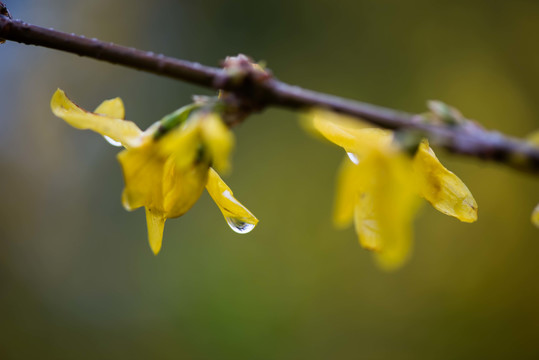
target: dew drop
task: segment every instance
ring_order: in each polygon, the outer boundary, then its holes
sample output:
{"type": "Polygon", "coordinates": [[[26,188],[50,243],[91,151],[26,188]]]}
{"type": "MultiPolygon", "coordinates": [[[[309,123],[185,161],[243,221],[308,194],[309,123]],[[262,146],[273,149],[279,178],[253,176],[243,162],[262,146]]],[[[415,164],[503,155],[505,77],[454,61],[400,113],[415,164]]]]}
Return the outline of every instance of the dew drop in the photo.
{"type": "Polygon", "coordinates": [[[105,135],[103,136],[106,141],[110,144],[117,147],[121,147],[122,145],[122,143],[114,140],[111,138],[105,135]]]}
{"type": "Polygon", "coordinates": [[[231,229],[237,233],[241,234],[245,234],[250,232],[251,231],[255,228],[255,224],[249,223],[244,221],[239,218],[231,217],[225,217],[226,220],[231,229]]]}
{"type": "Polygon", "coordinates": [[[351,152],[347,152],[347,154],[349,158],[352,162],[353,163],[357,165],[359,164],[359,159],[356,154],[355,154],[351,152]]]}

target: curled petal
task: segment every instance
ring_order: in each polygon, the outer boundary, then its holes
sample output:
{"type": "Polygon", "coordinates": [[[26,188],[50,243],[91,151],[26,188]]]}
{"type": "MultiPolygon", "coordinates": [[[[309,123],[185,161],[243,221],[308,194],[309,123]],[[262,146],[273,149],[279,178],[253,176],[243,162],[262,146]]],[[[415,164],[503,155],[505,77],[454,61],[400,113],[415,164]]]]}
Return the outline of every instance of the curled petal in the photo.
{"type": "Polygon", "coordinates": [[[120,97],[112,99],[103,101],[94,111],[95,114],[117,119],[125,119],[125,110],[123,102],[120,97]]]}
{"type": "Polygon", "coordinates": [[[157,255],[161,249],[162,243],[163,234],[166,217],[161,213],[159,211],[153,210],[147,207],[146,210],[146,215],[148,234],[149,244],[154,254],[157,255]]]}
{"type": "Polygon", "coordinates": [[[354,208],[357,201],[357,189],[355,181],[357,171],[354,164],[346,157],[342,163],[338,175],[337,182],[337,186],[333,217],[333,221],[336,227],[343,228],[349,225],[353,218],[354,214],[354,208]]]}
{"type": "Polygon", "coordinates": [[[432,150],[428,145],[428,141],[422,141],[413,161],[413,167],[419,182],[421,195],[435,207],[439,211],[447,215],[455,217],[461,221],[466,222],[473,222],[477,220],[477,204],[471,193],[464,183],[454,174],[448,170],[441,164],[432,150]]]}
{"type": "Polygon", "coordinates": [[[232,192],[219,176],[216,171],[210,168],[206,188],[208,192],[220,209],[228,224],[235,232],[242,233],[246,233],[252,230],[258,223],[258,219],[244,206],[234,197],[232,192]]]}
{"type": "Polygon", "coordinates": [[[531,216],[531,220],[533,224],[537,227],[539,227],[539,203],[534,209],[531,216]]]}
{"type": "Polygon", "coordinates": [[[212,166],[220,172],[227,172],[230,167],[229,159],[230,153],[234,145],[234,138],[231,131],[228,128],[223,122],[220,117],[213,113],[206,115],[201,120],[201,133],[204,145],[206,146],[212,161],[212,166]]]}
{"type": "MultiPolygon", "coordinates": [[[[123,102],[119,97],[112,99],[103,101],[93,112],[97,114],[118,119],[125,119],[125,111],[124,107],[123,102]]],[[[120,147],[123,146],[121,142],[116,141],[105,135],[103,136],[107,142],[114,146],[120,147]]]]}
{"type": "MultiPolygon", "coordinates": [[[[122,117],[118,118],[105,115],[101,115],[83,110],[71,101],[62,90],[58,89],[53,96],[51,100],[51,108],[54,114],[61,118],[74,127],[80,129],[89,129],[99,133],[121,143],[126,147],[132,147],[137,145],[140,140],[139,138],[142,133],[140,129],[132,122],[123,120],[122,117]]],[[[112,111],[110,112],[120,113],[119,105],[118,101],[113,100],[112,103],[101,105],[103,112],[112,111]]]]}

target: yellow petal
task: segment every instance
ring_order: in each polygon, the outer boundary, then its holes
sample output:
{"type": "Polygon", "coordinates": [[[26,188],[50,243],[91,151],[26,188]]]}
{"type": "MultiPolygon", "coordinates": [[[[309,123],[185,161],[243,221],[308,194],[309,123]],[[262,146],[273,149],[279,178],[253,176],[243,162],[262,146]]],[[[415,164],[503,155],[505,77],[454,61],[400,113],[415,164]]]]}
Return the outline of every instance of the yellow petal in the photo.
{"type": "MultiPolygon", "coordinates": [[[[199,162],[205,159],[198,159],[201,153],[201,148],[202,146],[199,125],[195,122],[189,121],[173,129],[155,142],[156,150],[164,159],[173,155],[176,162],[176,167],[179,169],[186,169],[196,162],[199,162]]],[[[209,164],[209,160],[205,161],[209,164]]]]}
{"type": "Polygon", "coordinates": [[[354,209],[357,199],[358,194],[355,179],[356,172],[355,165],[347,158],[345,158],[339,170],[337,181],[337,187],[333,217],[333,221],[336,227],[343,228],[349,225],[353,218],[354,214],[354,209]]]}
{"type": "Polygon", "coordinates": [[[206,188],[211,196],[218,206],[230,227],[236,232],[241,234],[249,232],[257,225],[258,219],[234,197],[232,192],[215,171],[210,167],[206,188]]]}
{"type": "Polygon", "coordinates": [[[229,169],[229,156],[234,143],[234,139],[231,132],[216,114],[211,114],[195,113],[184,123],[180,126],[170,131],[158,141],[159,152],[165,156],[169,154],[177,154],[177,167],[184,168],[189,166],[195,162],[202,161],[213,164],[214,167],[226,171],[229,169]]]}
{"type": "Polygon", "coordinates": [[[376,252],[376,258],[379,265],[386,270],[391,270],[400,266],[409,258],[412,244],[412,223],[419,205],[417,194],[415,178],[411,169],[411,161],[406,155],[396,152],[392,149],[382,149],[373,149],[358,165],[357,185],[360,192],[354,215],[355,225],[361,245],[376,252]]]}
{"type": "Polygon", "coordinates": [[[392,133],[387,130],[376,128],[366,128],[362,123],[347,117],[326,111],[316,111],[312,116],[312,121],[307,125],[330,141],[337,145],[342,147],[348,152],[352,152],[356,153],[361,150],[364,142],[368,142],[367,146],[370,148],[369,144],[376,143],[386,146],[392,141],[392,133]]]}
{"type": "MultiPolygon", "coordinates": [[[[122,101],[119,97],[113,99],[102,101],[104,102],[97,107],[93,112],[97,114],[118,119],[125,119],[125,111],[124,106],[122,101]]],[[[103,136],[107,142],[114,146],[120,147],[123,146],[121,142],[116,141],[113,139],[105,135],[103,136]]]]}
{"type": "Polygon", "coordinates": [[[432,150],[428,145],[428,141],[423,141],[420,146],[413,160],[413,167],[419,181],[421,195],[435,207],[439,211],[447,215],[455,217],[461,221],[466,222],[473,222],[477,220],[477,204],[471,193],[463,182],[454,174],[448,170],[441,164],[432,150]]]}
{"type": "Polygon", "coordinates": [[[103,101],[94,111],[95,114],[97,114],[117,119],[125,119],[125,110],[123,102],[120,97],[112,99],[103,101]]]}
{"type": "Polygon", "coordinates": [[[360,193],[360,199],[355,204],[353,211],[354,227],[359,240],[360,245],[364,248],[370,250],[377,251],[381,250],[383,241],[380,232],[380,227],[377,214],[375,212],[375,207],[373,201],[373,194],[366,192],[360,193]]]}
{"type": "Polygon", "coordinates": [[[154,254],[157,255],[161,249],[164,227],[166,219],[163,214],[150,208],[146,208],[146,214],[148,234],[149,244],[154,254]]]}
{"type": "Polygon", "coordinates": [[[533,211],[531,216],[531,220],[533,224],[537,227],[539,227],[539,204],[538,204],[533,211]]]}
{"type": "Polygon", "coordinates": [[[186,213],[196,202],[200,197],[207,183],[209,166],[204,163],[196,163],[187,168],[178,168],[176,159],[172,155],[166,162],[164,167],[162,184],[163,209],[167,218],[171,218],[178,217],[186,213]]]}
{"type": "MultiPolygon", "coordinates": [[[[70,100],[67,97],[63,91],[58,89],[54,94],[51,100],[51,108],[54,114],[61,118],[74,127],[80,129],[89,129],[109,137],[115,141],[122,143],[126,147],[136,146],[140,140],[139,138],[142,133],[140,129],[132,122],[123,120],[122,118],[116,118],[97,114],[86,111],[79,107],[70,100]]],[[[112,104],[117,109],[111,109],[111,104],[102,105],[106,111],[113,111],[118,112],[118,104],[112,104]]]]}
{"type": "Polygon", "coordinates": [[[144,206],[159,210],[167,218],[174,218],[182,215],[190,209],[199,198],[207,181],[209,162],[197,158],[200,147],[200,137],[196,126],[187,127],[179,126],[156,140],[150,135],[142,145],[127,149],[118,154],[118,158],[121,163],[126,187],[122,197],[125,209],[131,210],[144,206]]]}
{"type": "Polygon", "coordinates": [[[310,121],[306,123],[309,129],[313,130],[316,133],[320,134],[330,141],[346,149],[350,149],[354,147],[357,132],[364,127],[360,123],[348,118],[343,117],[328,111],[317,110],[310,115],[310,121]]]}
{"type": "Polygon", "coordinates": [[[142,146],[133,148],[126,149],[118,154],[118,159],[122,167],[125,185],[125,188],[122,197],[123,204],[126,209],[130,211],[143,206],[164,210],[163,205],[162,184],[165,158],[160,157],[151,141],[142,146]]]}
{"type": "Polygon", "coordinates": [[[201,122],[201,133],[204,145],[206,146],[212,160],[212,166],[220,172],[228,172],[230,166],[229,159],[230,153],[234,145],[234,138],[232,133],[219,116],[213,113],[205,115],[201,122]]]}
{"type": "Polygon", "coordinates": [[[376,128],[365,128],[357,131],[354,147],[347,151],[355,153],[361,162],[361,157],[367,155],[371,150],[376,149],[379,151],[387,151],[398,152],[398,149],[393,144],[393,132],[384,129],[376,128]]]}

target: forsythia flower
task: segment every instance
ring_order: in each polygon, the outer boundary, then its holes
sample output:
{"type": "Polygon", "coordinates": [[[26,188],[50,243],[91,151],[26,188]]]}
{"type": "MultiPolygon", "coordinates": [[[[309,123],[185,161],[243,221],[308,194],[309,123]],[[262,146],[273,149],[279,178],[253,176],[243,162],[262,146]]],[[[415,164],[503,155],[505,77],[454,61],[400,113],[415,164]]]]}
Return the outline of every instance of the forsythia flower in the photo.
{"type": "Polygon", "coordinates": [[[477,218],[477,205],[471,193],[462,181],[439,162],[427,141],[423,139],[413,159],[405,153],[393,142],[393,132],[384,129],[362,127],[333,113],[318,111],[308,125],[330,141],[344,148],[348,155],[341,167],[338,178],[334,217],[334,223],[340,227],[347,226],[353,219],[360,243],[363,247],[375,251],[378,262],[384,269],[392,269],[401,265],[409,256],[411,247],[413,218],[419,207],[419,195],[423,197],[442,213],[455,217],[464,222],[474,222],[477,218]]]}
{"type": "Polygon", "coordinates": [[[165,221],[169,218],[179,217],[188,211],[198,199],[205,187],[222,212],[232,229],[240,233],[249,232],[258,222],[257,218],[235,199],[232,192],[210,165],[221,171],[229,169],[228,156],[233,146],[233,135],[217,114],[187,106],[168,116],[151,126],[144,133],[132,122],[124,120],[124,107],[120,98],[105,101],[92,113],[82,109],[69,100],[63,91],[58,89],[52,97],[51,107],[54,114],[76,128],[93,130],[105,136],[109,142],[122,144],[126,149],[117,155],[122,167],[125,183],[122,199],[124,207],[129,211],[145,206],[149,241],[152,251],[156,254],[160,251],[165,221]]]}

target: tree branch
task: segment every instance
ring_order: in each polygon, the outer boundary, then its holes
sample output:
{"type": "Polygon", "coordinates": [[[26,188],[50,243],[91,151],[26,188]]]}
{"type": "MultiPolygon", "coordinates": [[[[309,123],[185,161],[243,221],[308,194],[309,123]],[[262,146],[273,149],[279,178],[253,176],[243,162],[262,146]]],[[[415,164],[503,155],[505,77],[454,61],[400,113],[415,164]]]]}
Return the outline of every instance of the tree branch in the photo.
{"type": "Polygon", "coordinates": [[[324,108],[360,119],[381,127],[396,130],[413,130],[429,138],[432,144],[443,147],[454,153],[497,162],[519,170],[539,174],[539,148],[524,141],[509,137],[495,131],[488,131],[469,121],[464,122],[462,126],[452,124],[424,122],[424,116],[411,114],[313,91],[290,85],[278,80],[270,75],[263,76],[248,66],[242,66],[242,61],[247,61],[246,57],[236,57],[235,71],[231,71],[226,62],[224,70],[136,49],[48,29],[11,19],[0,1],[0,38],[30,45],[37,45],[93,58],[218,90],[222,89],[234,94],[249,111],[261,110],[269,106],[277,106],[297,110],[304,110],[316,107],[324,108]]]}

